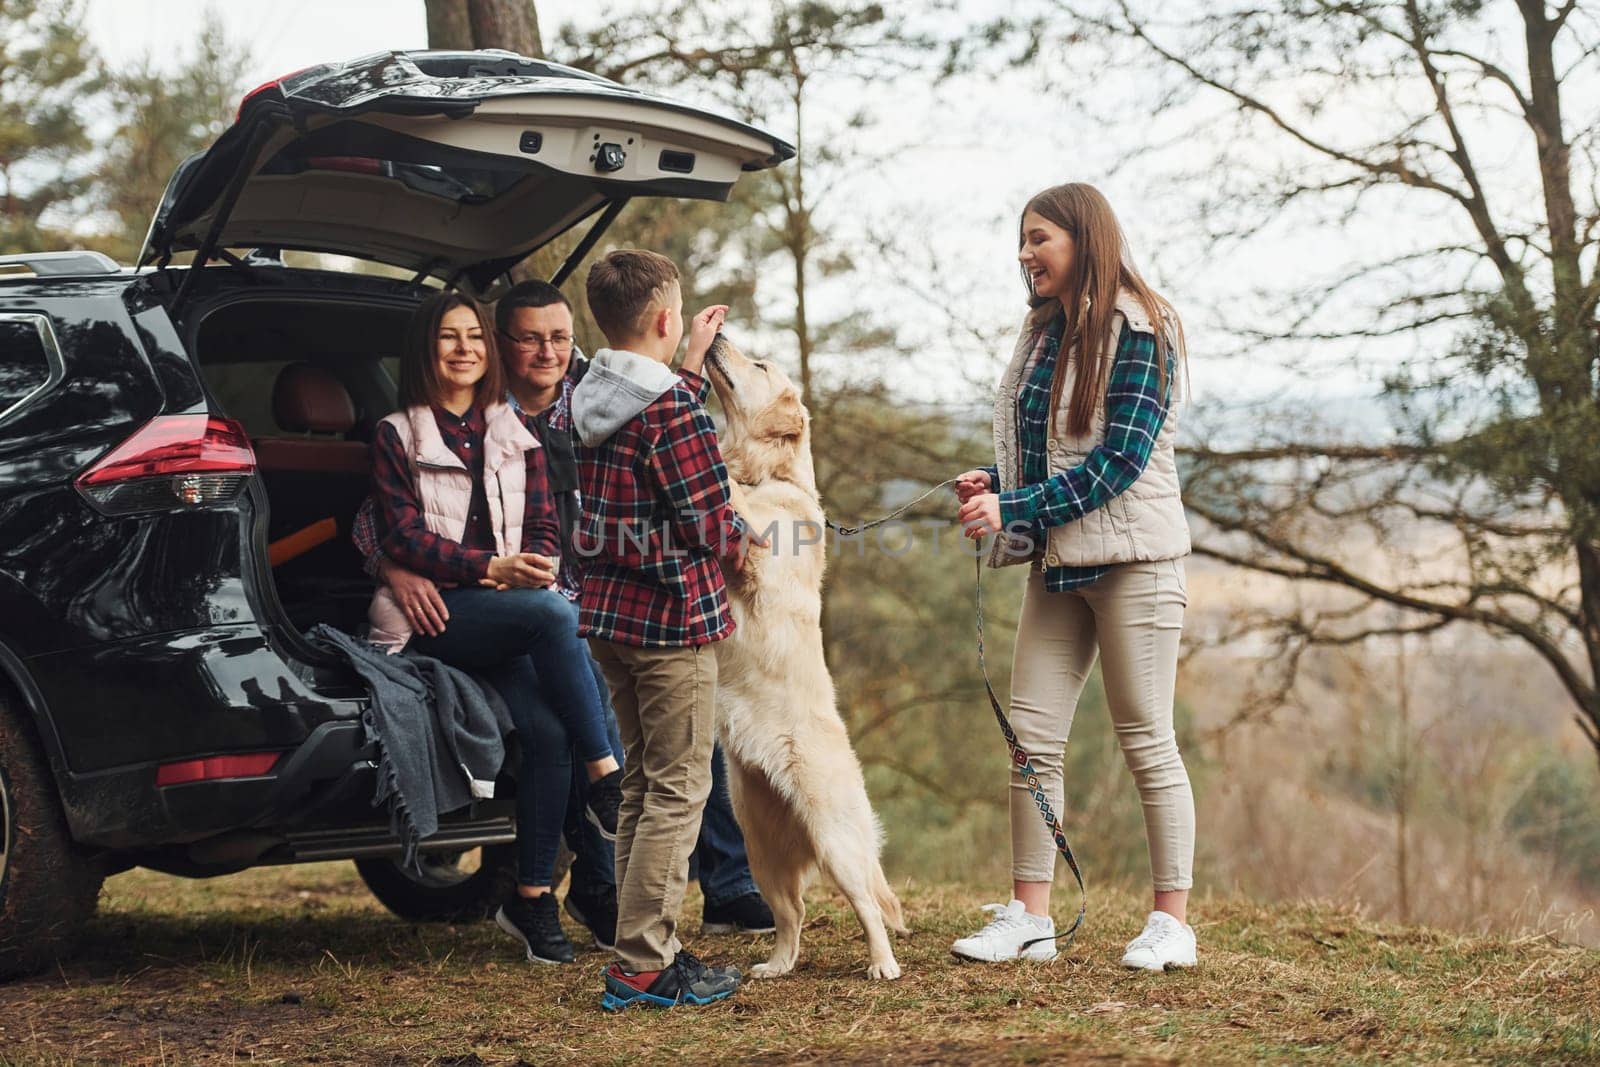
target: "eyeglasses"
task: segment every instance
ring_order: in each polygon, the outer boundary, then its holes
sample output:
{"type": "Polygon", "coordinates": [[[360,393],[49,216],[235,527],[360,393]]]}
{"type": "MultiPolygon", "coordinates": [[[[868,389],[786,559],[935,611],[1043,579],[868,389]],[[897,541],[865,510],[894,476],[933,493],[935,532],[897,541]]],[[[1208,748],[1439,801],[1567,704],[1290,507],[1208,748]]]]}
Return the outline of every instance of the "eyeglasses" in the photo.
{"type": "Polygon", "coordinates": [[[522,336],[503,334],[509,342],[517,348],[533,352],[540,351],[547,343],[557,354],[569,352],[573,348],[574,338],[569,334],[554,334],[547,338],[538,334],[529,334],[522,336]]]}

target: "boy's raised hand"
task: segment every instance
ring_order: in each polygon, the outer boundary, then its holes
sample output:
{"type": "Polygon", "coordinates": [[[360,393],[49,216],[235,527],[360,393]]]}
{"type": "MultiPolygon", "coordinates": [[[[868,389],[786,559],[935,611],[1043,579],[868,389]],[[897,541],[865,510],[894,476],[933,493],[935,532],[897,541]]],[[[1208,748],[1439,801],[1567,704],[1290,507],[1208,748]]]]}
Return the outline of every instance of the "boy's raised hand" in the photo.
{"type": "Polygon", "coordinates": [[[713,305],[696,314],[691,321],[686,351],[681,368],[695,374],[699,374],[710,346],[724,323],[729,309],[727,305],[713,305]]]}

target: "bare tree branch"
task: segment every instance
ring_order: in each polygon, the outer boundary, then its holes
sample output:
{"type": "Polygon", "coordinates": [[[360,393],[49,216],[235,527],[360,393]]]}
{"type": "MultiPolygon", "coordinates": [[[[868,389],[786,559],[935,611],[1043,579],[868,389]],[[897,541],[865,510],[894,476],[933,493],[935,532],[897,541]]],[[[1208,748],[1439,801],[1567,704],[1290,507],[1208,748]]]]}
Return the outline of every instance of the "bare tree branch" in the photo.
{"type": "Polygon", "coordinates": [[[1517,636],[1535,650],[1550,666],[1580,706],[1586,706],[1596,698],[1595,687],[1581,676],[1555,640],[1524,620],[1480,607],[1470,600],[1454,603],[1426,599],[1360,576],[1333,559],[1257,527],[1248,526],[1229,516],[1190,502],[1190,508],[1219,530],[1242,534],[1290,563],[1280,563],[1249,556],[1208,543],[1196,545],[1196,553],[1249,569],[1296,580],[1309,580],[1348,588],[1374,599],[1416,612],[1477,624],[1517,636]]]}

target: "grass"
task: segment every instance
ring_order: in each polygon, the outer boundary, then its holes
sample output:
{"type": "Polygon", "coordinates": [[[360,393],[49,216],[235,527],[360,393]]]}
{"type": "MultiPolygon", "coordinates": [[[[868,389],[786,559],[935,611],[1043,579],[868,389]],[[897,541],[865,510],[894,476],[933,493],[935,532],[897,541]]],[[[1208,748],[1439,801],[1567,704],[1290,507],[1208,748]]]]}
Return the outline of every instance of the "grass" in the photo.
{"type": "MultiPolygon", "coordinates": [[[[1096,891],[1078,944],[1052,964],[958,966],[946,952],[951,939],[973,926],[982,894],[955,886],[903,887],[915,936],[895,946],[907,973],[898,983],[869,983],[857,925],[839,897],[824,889],[813,890],[801,966],[787,979],[748,984],[734,999],[709,1008],[607,1015],[598,1009],[602,954],[583,951],[574,967],[531,967],[491,925],[411,927],[387,916],[344,863],[259,871],[202,883],[133,871],[110,881],[81,953],[45,976],[0,987],[0,1064],[132,1063],[599,1064],[667,1061],[927,1065],[935,1064],[1361,1062],[1600,1063],[1600,953],[1567,946],[1544,934],[1510,941],[1372,923],[1342,909],[1312,904],[1264,906],[1236,899],[1199,898],[1194,906],[1203,957],[1198,971],[1155,976],[1123,972],[1116,959],[1143,919],[1143,901],[1115,891],[1096,891]]],[[[691,890],[683,933],[691,947],[712,961],[748,964],[764,958],[765,938],[699,938],[698,899],[691,890]]]]}

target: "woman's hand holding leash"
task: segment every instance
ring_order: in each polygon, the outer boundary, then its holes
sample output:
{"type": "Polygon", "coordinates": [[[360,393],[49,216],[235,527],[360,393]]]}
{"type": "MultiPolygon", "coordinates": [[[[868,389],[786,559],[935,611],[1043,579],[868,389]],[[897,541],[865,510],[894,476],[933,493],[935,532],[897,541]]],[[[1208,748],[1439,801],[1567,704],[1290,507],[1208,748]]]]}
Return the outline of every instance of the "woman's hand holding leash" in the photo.
{"type": "Polygon", "coordinates": [[[959,502],[964,505],[975,496],[993,490],[988,473],[980,468],[965,472],[957,477],[954,488],[959,502]]]}
{"type": "MultiPolygon", "coordinates": [[[[985,654],[982,588],[983,558],[974,556],[977,657],[987,696],[1010,753],[1014,772],[1025,784],[1059,852],[1075,877],[1081,893],[1079,912],[1070,926],[1056,934],[1024,942],[1019,950],[1044,941],[1064,941],[1068,946],[1072,943],[1086,916],[1087,894],[1081,870],[1058,818],[1038,782],[1038,773],[1029,754],[1021,747],[988,677],[985,654]]],[[[975,469],[940,484],[882,518],[851,527],[844,527],[827,520],[825,524],[839,536],[854,536],[891,520],[934,493],[952,485],[963,504],[960,515],[964,526],[970,521],[974,524],[967,532],[968,537],[981,537],[984,533],[1000,531],[999,503],[985,471],[975,469]],[[992,530],[983,529],[992,523],[992,530]]]]}
{"type": "MultiPolygon", "coordinates": [[[[993,533],[999,533],[1002,527],[998,495],[992,492],[980,492],[975,495],[970,495],[960,509],[958,517],[968,538],[976,540],[993,533]]],[[[962,484],[958,482],[957,490],[959,497],[962,484]]]]}

